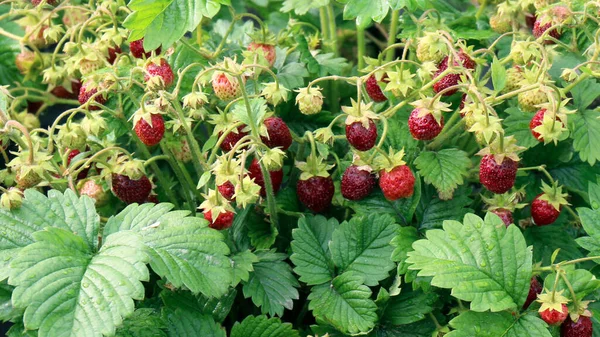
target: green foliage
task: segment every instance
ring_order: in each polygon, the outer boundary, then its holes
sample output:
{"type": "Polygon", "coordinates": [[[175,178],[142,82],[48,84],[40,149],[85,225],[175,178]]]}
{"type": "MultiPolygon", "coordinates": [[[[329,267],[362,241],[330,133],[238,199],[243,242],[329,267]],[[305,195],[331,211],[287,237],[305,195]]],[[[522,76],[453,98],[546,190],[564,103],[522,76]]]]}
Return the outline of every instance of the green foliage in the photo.
{"type": "Polygon", "coordinates": [[[283,323],[277,318],[268,318],[264,315],[260,316],[247,316],[241,323],[237,322],[233,327],[231,333],[231,337],[300,337],[299,333],[295,330],[292,329],[292,325],[288,323],[283,323]]]}
{"type": "Polygon", "coordinates": [[[164,331],[166,326],[160,315],[152,308],[141,308],[134,311],[134,313],[123,321],[123,326],[118,329],[115,336],[118,337],[166,337],[167,335],[164,331]]]}
{"type": "Polygon", "coordinates": [[[577,211],[581,220],[583,228],[588,235],[577,239],[577,243],[583,248],[590,252],[589,256],[596,256],[600,254],[600,185],[595,183],[589,183],[589,189],[590,203],[592,208],[578,208],[577,211]]]}
{"type": "Polygon", "coordinates": [[[298,228],[293,230],[293,236],[294,240],[291,244],[293,254],[289,257],[295,266],[294,272],[300,276],[299,280],[309,285],[318,285],[330,281],[335,274],[329,246],[334,231],[338,226],[338,222],[333,218],[328,220],[322,216],[308,216],[298,221],[298,228]]]}
{"type": "Polygon", "coordinates": [[[450,321],[450,324],[455,330],[446,335],[449,337],[495,337],[499,336],[514,337],[528,336],[535,337],[552,337],[547,328],[547,324],[539,318],[532,314],[526,315],[516,318],[508,312],[499,312],[495,313],[487,312],[478,312],[468,311],[450,321]]]}
{"type": "Polygon", "coordinates": [[[447,199],[451,198],[456,188],[464,182],[463,178],[468,175],[468,170],[471,166],[471,162],[467,154],[463,151],[456,149],[445,149],[438,152],[423,152],[416,158],[414,162],[425,182],[434,185],[442,199],[447,199]]]}
{"type": "Polygon", "coordinates": [[[400,325],[404,325],[416,322],[426,317],[424,316],[433,310],[432,306],[437,299],[437,295],[431,292],[425,293],[419,290],[411,291],[408,289],[402,289],[400,295],[391,297],[381,318],[384,324],[388,324],[396,326],[400,325]]]}
{"type": "Polygon", "coordinates": [[[573,123],[573,128],[572,137],[574,141],[574,149],[576,150],[583,161],[587,161],[590,165],[594,165],[600,158],[600,119],[597,119],[600,115],[597,111],[591,110],[585,110],[580,113],[574,115],[569,123],[573,123]]]}

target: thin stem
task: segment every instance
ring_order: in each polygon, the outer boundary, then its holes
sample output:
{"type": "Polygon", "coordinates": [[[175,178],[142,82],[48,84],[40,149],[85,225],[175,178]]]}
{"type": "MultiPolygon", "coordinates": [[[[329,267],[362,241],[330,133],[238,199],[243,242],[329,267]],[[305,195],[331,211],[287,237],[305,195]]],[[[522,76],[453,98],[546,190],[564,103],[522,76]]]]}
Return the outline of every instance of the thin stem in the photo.
{"type": "Polygon", "coordinates": [[[357,46],[358,56],[357,54],[358,62],[358,69],[363,69],[365,66],[365,61],[364,59],[366,47],[365,38],[365,32],[364,28],[359,28],[357,25],[357,46]]]}
{"type": "Polygon", "coordinates": [[[579,301],[575,292],[570,282],[566,276],[562,271],[563,270],[559,270],[560,275],[563,280],[568,288],[572,298],[576,313],[579,312],[579,301]]]}
{"type": "MultiPolygon", "coordinates": [[[[389,46],[393,45],[396,39],[398,28],[400,10],[393,10],[391,18],[390,27],[388,39],[388,46],[389,46]]],[[[393,49],[389,49],[387,52],[386,57],[386,62],[391,62],[394,57],[395,53],[393,49]]]]}

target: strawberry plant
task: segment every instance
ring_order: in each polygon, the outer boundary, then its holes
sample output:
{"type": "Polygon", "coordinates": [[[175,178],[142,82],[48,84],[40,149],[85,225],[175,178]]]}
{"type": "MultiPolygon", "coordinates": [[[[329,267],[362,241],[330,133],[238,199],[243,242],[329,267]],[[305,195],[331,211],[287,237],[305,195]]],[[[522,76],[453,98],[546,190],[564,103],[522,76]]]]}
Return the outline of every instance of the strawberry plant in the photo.
{"type": "Polygon", "coordinates": [[[306,336],[591,337],[600,332],[600,129],[600,3],[592,1],[515,0],[511,1],[411,0],[116,0],[83,2],[78,0],[0,0],[0,320],[6,336],[112,336],[295,337],[306,336]]]}

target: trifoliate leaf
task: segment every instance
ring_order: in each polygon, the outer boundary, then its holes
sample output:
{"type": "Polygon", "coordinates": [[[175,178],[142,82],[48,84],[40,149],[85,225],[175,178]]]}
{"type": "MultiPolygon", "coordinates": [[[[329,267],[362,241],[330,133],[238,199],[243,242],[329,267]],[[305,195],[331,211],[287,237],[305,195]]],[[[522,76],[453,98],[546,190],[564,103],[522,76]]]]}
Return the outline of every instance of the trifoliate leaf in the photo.
{"type": "Polygon", "coordinates": [[[317,285],[329,281],[334,277],[335,273],[334,267],[330,252],[329,244],[332,239],[332,235],[334,231],[338,226],[338,222],[335,218],[327,219],[320,215],[318,216],[309,216],[301,218],[298,222],[298,228],[293,230],[292,234],[294,239],[291,244],[293,253],[290,258],[295,265],[294,272],[300,276],[299,280],[310,285],[317,285]]]}
{"type": "Polygon", "coordinates": [[[452,198],[455,189],[465,181],[462,179],[468,175],[468,170],[471,164],[468,154],[463,151],[456,149],[445,149],[437,152],[421,152],[414,162],[425,182],[435,186],[441,198],[445,200],[452,198]]]}

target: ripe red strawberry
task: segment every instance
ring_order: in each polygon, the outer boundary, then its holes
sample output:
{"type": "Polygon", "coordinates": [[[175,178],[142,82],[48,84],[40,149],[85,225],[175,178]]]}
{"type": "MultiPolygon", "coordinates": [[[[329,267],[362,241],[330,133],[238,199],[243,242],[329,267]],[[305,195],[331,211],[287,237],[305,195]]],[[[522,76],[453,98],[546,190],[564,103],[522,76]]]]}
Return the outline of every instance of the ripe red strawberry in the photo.
{"type": "Polygon", "coordinates": [[[440,123],[437,122],[433,114],[429,113],[422,117],[419,117],[419,108],[415,108],[411,113],[408,122],[410,132],[415,139],[420,140],[430,140],[436,137],[441,131],[443,129],[444,121],[443,116],[440,120],[440,123]]]}
{"type": "Polygon", "coordinates": [[[298,198],[307,208],[316,213],[322,212],[329,208],[331,204],[335,190],[332,178],[330,177],[313,176],[305,180],[298,180],[297,185],[297,192],[298,198]]]}
{"type": "Polygon", "coordinates": [[[360,169],[359,166],[351,165],[345,171],[342,177],[341,184],[341,192],[344,198],[351,200],[361,200],[370,194],[374,187],[377,181],[375,176],[369,171],[360,169]]]}
{"type": "Polygon", "coordinates": [[[116,46],[112,47],[109,47],[107,51],[108,53],[107,60],[110,64],[114,64],[115,61],[117,57],[117,54],[120,54],[122,51],[120,47],[121,46],[116,46]]]}
{"type": "MultiPolygon", "coordinates": [[[[46,3],[49,5],[54,6],[58,5],[59,1],[57,0],[46,0],[46,3]]],[[[37,6],[41,4],[42,2],[42,0],[31,0],[31,2],[33,6],[37,6]]]]}
{"type": "Polygon", "coordinates": [[[160,202],[157,195],[155,194],[150,194],[147,199],[146,202],[147,203],[151,203],[158,204],[160,202]]]}
{"type": "Polygon", "coordinates": [[[208,210],[203,213],[204,217],[209,223],[209,227],[215,229],[220,230],[229,228],[232,226],[234,218],[234,212],[226,211],[219,214],[216,219],[213,220],[212,215],[212,210],[208,210]]]}
{"type": "Polygon", "coordinates": [[[159,65],[154,62],[148,62],[146,65],[146,72],[143,79],[147,82],[151,80],[151,78],[158,76],[162,79],[162,83],[164,84],[164,87],[168,87],[172,84],[174,79],[174,75],[170,65],[164,58],[161,58],[159,65]]]}
{"type": "MultiPolygon", "coordinates": [[[[265,184],[259,162],[254,158],[248,170],[248,174],[250,178],[253,178],[255,183],[261,187],[260,194],[262,197],[266,196],[265,184]]],[[[276,193],[280,188],[282,182],[283,176],[283,170],[282,169],[275,171],[269,171],[273,192],[276,193]]]]}
{"type": "Polygon", "coordinates": [[[262,49],[264,54],[265,59],[266,59],[271,67],[273,66],[276,60],[276,54],[275,45],[253,42],[248,45],[248,50],[250,51],[254,51],[258,49],[262,49]]]}
{"type": "Polygon", "coordinates": [[[541,318],[548,324],[551,325],[559,325],[563,322],[564,322],[568,315],[568,309],[566,305],[562,303],[561,311],[551,309],[547,309],[539,313],[541,318]]]}
{"type": "MultiPolygon", "coordinates": [[[[70,152],[69,153],[67,159],[67,167],[69,167],[71,163],[71,160],[79,154],[82,152],[78,151],[80,150],[74,149],[70,152]]],[[[87,167],[78,174],[77,179],[81,180],[85,178],[88,174],[90,169],[91,168],[87,167]]]]}
{"type": "Polygon", "coordinates": [[[533,29],[537,18],[535,14],[530,13],[526,13],[525,16],[525,20],[526,24],[529,29],[533,29]]]}
{"type": "Polygon", "coordinates": [[[212,79],[212,86],[215,94],[218,98],[222,100],[227,101],[237,98],[241,95],[241,90],[239,81],[235,78],[229,78],[223,73],[215,73],[212,79]]]}
{"type": "Polygon", "coordinates": [[[161,114],[151,114],[151,119],[152,125],[148,124],[142,117],[138,120],[134,128],[135,132],[140,140],[147,146],[153,146],[158,144],[162,140],[165,130],[164,120],[161,114]]]}
{"type": "Polygon", "coordinates": [[[580,316],[576,323],[569,317],[567,317],[566,321],[561,325],[560,334],[561,337],[592,337],[593,333],[593,329],[592,322],[590,318],[586,316],[580,316]]]}
{"type": "Polygon", "coordinates": [[[543,287],[542,286],[535,276],[531,278],[530,284],[530,288],[528,294],[528,295],[522,309],[525,310],[537,299],[537,295],[541,293],[543,291],[543,287]]]}
{"type": "MultiPolygon", "coordinates": [[[[143,44],[143,39],[144,41],[143,37],[142,39],[134,41],[130,43],[130,50],[132,55],[136,58],[147,58],[151,56],[153,52],[149,52],[144,49],[143,44]]],[[[156,49],[155,50],[155,54],[160,54],[161,52],[161,48],[160,46],[156,49]]]]}
{"type": "MultiPolygon", "coordinates": [[[[541,36],[553,25],[552,22],[548,22],[544,24],[542,24],[539,18],[535,21],[533,29],[533,34],[537,39],[541,36]]],[[[553,30],[549,31],[547,35],[556,39],[560,39],[561,35],[557,29],[551,29],[553,30]]],[[[549,39],[547,39],[542,43],[547,44],[554,44],[555,42],[549,39]]]]}
{"type": "Polygon", "coordinates": [[[217,187],[218,190],[223,197],[229,201],[233,201],[235,192],[235,187],[230,181],[226,181],[226,182],[218,186],[217,187]]]}
{"type": "Polygon", "coordinates": [[[491,192],[500,194],[509,191],[514,185],[518,166],[517,162],[507,157],[504,158],[501,164],[497,164],[493,154],[488,154],[483,157],[480,164],[480,169],[479,176],[481,184],[491,192]]]}
{"type": "Polygon", "coordinates": [[[410,168],[406,165],[401,165],[393,168],[392,171],[380,170],[379,185],[386,199],[391,201],[412,196],[414,190],[415,178],[410,168]]]}
{"type": "MultiPolygon", "coordinates": [[[[542,124],[544,117],[547,111],[546,109],[540,109],[533,117],[529,125],[532,135],[539,141],[543,143],[544,139],[538,132],[534,131],[534,129],[542,124]]],[[[561,121],[559,117],[557,115],[556,120],[557,121],[561,121]]]]}
{"type": "Polygon", "coordinates": [[[66,88],[62,86],[58,86],[52,89],[51,92],[53,95],[59,98],[68,99],[77,99],[82,85],[80,81],[78,80],[72,80],[71,83],[71,92],[69,92],[66,88]]]}
{"type": "Polygon", "coordinates": [[[152,189],[152,185],[150,181],[146,176],[142,176],[140,179],[134,180],[125,175],[117,174],[112,174],[112,191],[119,199],[128,204],[135,203],[145,203],[152,189]]]}
{"type": "MultiPolygon", "coordinates": [[[[541,226],[551,224],[558,218],[560,214],[560,210],[555,210],[557,209],[545,200],[541,200],[540,198],[544,193],[537,195],[534,199],[531,205],[531,214],[534,221],[536,225],[541,226]]],[[[562,205],[560,208],[562,209],[562,205]]]]}
{"type": "MultiPolygon", "coordinates": [[[[375,102],[383,102],[387,100],[387,98],[381,89],[375,76],[371,75],[365,82],[365,86],[367,93],[371,99],[375,102]]],[[[381,80],[383,82],[387,82],[387,75],[384,75],[381,80]]]]}
{"type": "Polygon", "coordinates": [[[285,122],[281,118],[277,117],[270,117],[265,119],[264,123],[267,129],[268,137],[261,137],[262,142],[270,148],[280,147],[284,151],[290,147],[292,143],[292,137],[289,129],[285,122]]]}
{"type": "MultiPolygon", "coordinates": [[[[237,142],[245,136],[249,134],[243,130],[245,126],[242,125],[237,128],[237,133],[233,132],[233,131],[228,133],[221,144],[220,147],[223,151],[228,152],[232,150],[237,142]]],[[[221,133],[220,132],[219,137],[223,134],[221,133]]]]}
{"type": "MultiPolygon", "coordinates": [[[[448,74],[436,82],[433,87],[434,91],[438,93],[447,88],[452,86],[457,85],[460,79],[460,74],[448,74]]],[[[467,54],[462,51],[458,52],[459,60],[454,60],[453,62],[455,66],[458,66],[460,60],[460,63],[464,68],[472,70],[475,68],[475,63],[467,54]]],[[[448,63],[449,57],[447,56],[438,64],[438,70],[433,77],[436,77],[448,68],[448,63]]],[[[458,89],[444,92],[444,96],[449,96],[455,93],[458,89]]]]}
{"type": "Polygon", "coordinates": [[[511,224],[514,223],[512,212],[509,210],[501,208],[497,209],[496,209],[489,211],[499,216],[507,227],[511,224]]]}
{"type": "MultiPolygon", "coordinates": [[[[78,99],[80,103],[82,105],[89,101],[91,97],[95,95],[98,91],[98,89],[96,88],[91,88],[88,90],[87,86],[89,85],[85,82],[81,87],[79,92],[78,99]]],[[[106,99],[101,94],[94,97],[94,101],[100,104],[102,104],[106,103],[106,99]]],[[[91,104],[87,106],[89,110],[98,110],[101,108],[92,104],[91,104]]]]}
{"type": "Polygon", "coordinates": [[[350,124],[346,126],[346,137],[350,145],[356,149],[360,151],[366,151],[370,149],[375,145],[377,138],[377,128],[374,122],[369,119],[369,127],[365,128],[362,123],[358,121],[350,124]]]}

